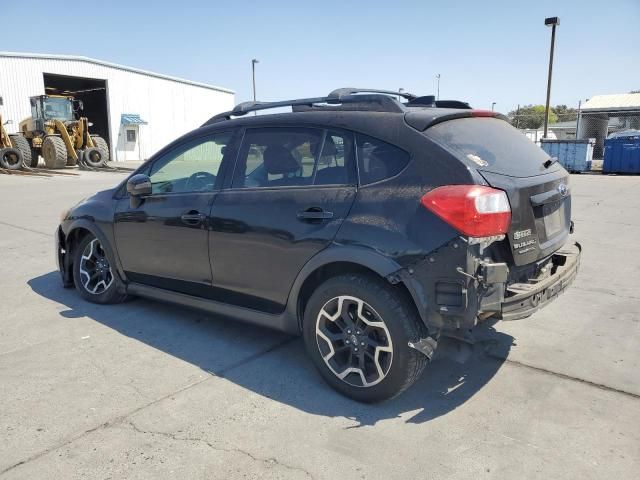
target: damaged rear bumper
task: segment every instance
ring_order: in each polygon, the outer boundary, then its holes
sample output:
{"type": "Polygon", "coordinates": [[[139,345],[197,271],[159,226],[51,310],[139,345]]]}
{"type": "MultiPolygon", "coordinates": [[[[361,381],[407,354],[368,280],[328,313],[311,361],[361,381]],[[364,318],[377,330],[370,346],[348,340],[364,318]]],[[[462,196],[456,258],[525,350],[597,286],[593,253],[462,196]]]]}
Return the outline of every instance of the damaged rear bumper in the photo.
{"type": "Polygon", "coordinates": [[[576,276],[579,268],[582,248],[578,242],[567,245],[553,255],[551,268],[552,272],[543,278],[534,278],[525,283],[516,283],[508,286],[505,297],[501,305],[501,311],[492,317],[503,320],[515,320],[528,317],[555,299],[572,283],[576,276]]]}

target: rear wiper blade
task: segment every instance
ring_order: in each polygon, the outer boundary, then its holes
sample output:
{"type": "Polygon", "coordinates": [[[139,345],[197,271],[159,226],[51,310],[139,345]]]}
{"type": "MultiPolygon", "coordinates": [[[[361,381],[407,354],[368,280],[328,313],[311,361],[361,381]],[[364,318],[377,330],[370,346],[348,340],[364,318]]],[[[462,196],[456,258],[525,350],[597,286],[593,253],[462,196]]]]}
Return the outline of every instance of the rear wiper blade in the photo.
{"type": "Polygon", "coordinates": [[[554,164],[558,162],[560,160],[556,157],[551,157],[543,163],[543,166],[548,169],[550,167],[554,164]]]}

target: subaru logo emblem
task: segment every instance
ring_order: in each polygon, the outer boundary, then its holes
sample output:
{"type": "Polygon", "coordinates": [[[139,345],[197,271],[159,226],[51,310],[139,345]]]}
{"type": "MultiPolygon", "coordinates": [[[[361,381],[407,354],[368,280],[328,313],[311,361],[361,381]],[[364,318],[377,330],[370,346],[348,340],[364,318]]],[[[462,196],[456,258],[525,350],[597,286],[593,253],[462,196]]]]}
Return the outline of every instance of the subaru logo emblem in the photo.
{"type": "Polygon", "coordinates": [[[566,197],[568,193],[568,188],[566,184],[562,183],[558,186],[558,190],[560,194],[562,197],[566,197]]]}

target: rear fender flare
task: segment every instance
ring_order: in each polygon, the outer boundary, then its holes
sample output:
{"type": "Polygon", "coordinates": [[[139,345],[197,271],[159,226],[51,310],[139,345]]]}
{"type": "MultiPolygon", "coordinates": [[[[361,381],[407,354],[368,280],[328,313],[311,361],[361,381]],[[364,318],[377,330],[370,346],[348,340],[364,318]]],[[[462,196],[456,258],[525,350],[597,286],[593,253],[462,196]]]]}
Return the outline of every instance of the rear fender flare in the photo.
{"type": "Polygon", "coordinates": [[[356,264],[370,269],[391,283],[402,282],[409,292],[416,306],[422,321],[426,324],[426,299],[424,294],[419,290],[419,286],[396,261],[373,250],[359,247],[350,247],[340,246],[338,247],[330,247],[320,252],[310,259],[302,268],[293,284],[289,294],[286,308],[289,318],[298,318],[298,328],[301,328],[302,321],[299,310],[299,298],[302,287],[307,279],[317,270],[326,265],[339,262],[346,262],[356,264]]]}

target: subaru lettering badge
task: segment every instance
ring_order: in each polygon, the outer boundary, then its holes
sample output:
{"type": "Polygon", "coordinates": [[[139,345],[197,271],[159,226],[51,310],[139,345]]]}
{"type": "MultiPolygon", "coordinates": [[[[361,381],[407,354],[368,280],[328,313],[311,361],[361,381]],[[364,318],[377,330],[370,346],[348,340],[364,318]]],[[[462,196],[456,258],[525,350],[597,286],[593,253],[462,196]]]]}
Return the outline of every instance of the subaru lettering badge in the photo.
{"type": "Polygon", "coordinates": [[[562,183],[558,186],[558,190],[560,194],[562,197],[566,197],[568,193],[568,188],[566,184],[562,183]]]}

